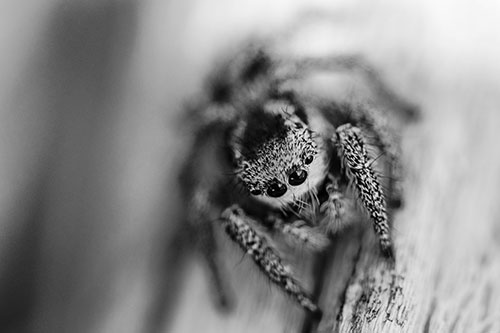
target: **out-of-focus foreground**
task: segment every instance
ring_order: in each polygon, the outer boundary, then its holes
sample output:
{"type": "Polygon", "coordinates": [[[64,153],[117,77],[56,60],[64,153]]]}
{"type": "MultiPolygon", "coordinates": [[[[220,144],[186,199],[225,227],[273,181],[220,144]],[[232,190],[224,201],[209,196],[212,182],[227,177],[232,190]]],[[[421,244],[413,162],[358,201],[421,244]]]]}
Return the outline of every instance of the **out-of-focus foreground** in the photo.
{"type": "MultiPolygon", "coordinates": [[[[500,89],[500,12],[494,1],[471,4],[453,1],[342,1],[326,6],[331,1],[185,1],[181,0],[117,1],[9,1],[0,3],[0,269],[0,331],[5,332],[196,332],[248,332],[297,330],[300,315],[290,320],[292,305],[257,274],[248,259],[239,264],[242,254],[226,255],[238,302],[235,314],[219,315],[211,306],[209,290],[198,262],[183,251],[187,246],[182,243],[177,181],[176,176],[190,138],[178,125],[183,101],[201,88],[201,80],[220,53],[251,34],[274,34],[306,12],[330,12],[333,26],[325,36],[310,30],[298,39],[298,49],[313,54],[360,52],[373,62],[396,90],[422,107],[422,123],[406,133],[405,158],[410,170],[408,206],[397,216],[396,237],[406,279],[403,284],[408,300],[405,304],[407,326],[388,327],[394,330],[443,332],[457,329],[466,332],[492,332],[500,330],[498,318],[491,314],[500,313],[499,224],[500,155],[496,143],[500,141],[500,89]]],[[[337,310],[338,285],[326,283],[323,307],[337,310]]],[[[319,329],[326,332],[334,328],[348,329],[351,310],[346,310],[344,323],[323,322],[319,329]]],[[[346,291],[346,302],[353,301],[366,279],[358,273],[359,283],[346,291]]],[[[329,273],[331,281],[347,279],[352,270],[329,273]]],[[[340,270],[346,258],[333,258],[340,270]]]]}

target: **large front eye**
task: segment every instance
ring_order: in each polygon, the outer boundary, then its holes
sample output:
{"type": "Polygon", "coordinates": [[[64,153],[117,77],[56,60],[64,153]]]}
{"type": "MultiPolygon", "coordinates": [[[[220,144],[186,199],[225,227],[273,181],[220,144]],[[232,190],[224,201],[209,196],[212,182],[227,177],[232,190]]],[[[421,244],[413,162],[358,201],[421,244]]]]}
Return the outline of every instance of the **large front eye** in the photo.
{"type": "Polygon", "coordinates": [[[306,180],[307,176],[307,172],[304,170],[296,170],[289,175],[289,184],[293,186],[297,186],[301,184],[306,180]]]}
{"type": "Polygon", "coordinates": [[[272,197],[279,197],[286,193],[287,189],[286,185],[278,181],[272,183],[267,190],[267,194],[272,197]]]}

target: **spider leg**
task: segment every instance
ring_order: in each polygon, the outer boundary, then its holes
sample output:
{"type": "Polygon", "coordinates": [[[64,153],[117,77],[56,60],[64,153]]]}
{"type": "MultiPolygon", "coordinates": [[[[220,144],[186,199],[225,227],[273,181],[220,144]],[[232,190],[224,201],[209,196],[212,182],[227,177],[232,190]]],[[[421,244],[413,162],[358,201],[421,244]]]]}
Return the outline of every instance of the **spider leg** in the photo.
{"type": "Polygon", "coordinates": [[[210,131],[216,130],[227,127],[228,125],[232,124],[237,117],[237,113],[234,107],[228,103],[217,105],[219,104],[210,104],[210,101],[202,99],[202,100],[191,103],[193,104],[186,108],[186,113],[184,117],[185,122],[191,124],[196,124],[193,130],[196,131],[210,133],[210,131]],[[208,104],[208,106],[204,105],[208,104]]]}
{"type": "Polygon", "coordinates": [[[417,120],[420,115],[420,111],[417,106],[407,101],[392,91],[386,83],[382,79],[375,69],[361,56],[357,55],[348,55],[344,56],[325,57],[321,58],[313,57],[296,60],[292,60],[293,64],[293,70],[288,70],[293,75],[284,79],[291,79],[298,78],[317,70],[321,71],[336,72],[349,71],[359,73],[365,81],[373,90],[378,101],[387,106],[406,122],[417,120]]]}
{"type": "Polygon", "coordinates": [[[373,160],[370,160],[366,149],[364,140],[360,129],[349,124],[345,124],[337,128],[336,133],[337,135],[336,144],[339,156],[342,161],[344,170],[349,180],[352,182],[362,204],[366,209],[373,223],[374,230],[378,236],[380,247],[384,256],[390,258],[394,258],[393,248],[386,209],[386,204],[383,192],[378,179],[371,165],[373,160]]]}
{"type": "Polygon", "coordinates": [[[385,155],[389,165],[388,198],[388,205],[393,208],[398,208],[402,206],[403,202],[403,189],[401,180],[404,178],[403,169],[400,158],[401,154],[400,145],[388,125],[388,121],[385,116],[376,113],[375,109],[368,107],[362,107],[358,109],[360,119],[358,122],[363,125],[364,129],[374,135],[374,144],[380,148],[381,152],[385,155]]]}
{"type": "Polygon", "coordinates": [[[213,286],[215,301],[218,307],[223,310],[229,310],[232,306],[232,299],[229,286],[225,278],[224,270],[217,255],[218,251],[217,244],[214,233],[214,225],[206,218],[212,214],[213,206],[209,199],[209,191],[203,187],[199,187],[194,193],[190,203],[190,209],[188,218],[196,237],[197,248],[208,270],[210,281],[213,286]]]}
{"type": "Polygon", "coordinates": [[[250,219],[238,205],[234,205],[224,210],[221,216],[222,224],[228,236],[242,248],[245,252],[249,254],[257,265],[272,282],[276,284],[295,299],[303,308],[315,315],[320,315],[321,312],[319,308],[306,293],[294,278],[292,274],[282,262],[280,257],[270,246],[266,244],[266,240],[253,229],[251,225],[252,223],[250,219]]]}
{"type": "Polygon", "coordinates": [[[254,94],[254,97],[263,93],[269,84],[269,77],[273,72],[274,63],[272,58],[261,43],[251,43],[246,45],[238,53],[233,55],[229,61],[216,67],[205,84],[206,90],[204,95],[188,107],[188,117],[187,121],[197,124],[201,128],[218,128],[230,126],[241,116],[241,108],[238,106],[247,99],[249,94],[254,94]]]}

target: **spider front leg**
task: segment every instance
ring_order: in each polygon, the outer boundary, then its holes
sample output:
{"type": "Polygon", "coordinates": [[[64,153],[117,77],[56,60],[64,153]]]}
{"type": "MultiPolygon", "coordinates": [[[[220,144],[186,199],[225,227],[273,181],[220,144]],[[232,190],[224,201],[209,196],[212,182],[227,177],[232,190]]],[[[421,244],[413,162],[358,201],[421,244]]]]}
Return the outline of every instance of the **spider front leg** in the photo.
{"type": "Polygon", "coordinates": [[[389,176],[390,174],[388,185],[388,205],[392,208],[398,208],[402,206],[403,202],[403,191],[402,187],[403,169],[400,159],[400,146],[393,133],[389,127],[387,118],[377,110],[370,107],[362,107],[357,108],[358,118],[358,122],[364,124],[363,128],[372,135],[375,142],[374,143],[386,157],[386,158],[389,163],[389,176]]]}
{"type": "Polygon", "coordinates": [[[349,124],[345,124],[337,128],[335,141],[339,156],[342,161],[344,171],[349,180],[353,183],[355,189],[362,204],[366,209],[373,223],[374,230],[378,236],[380,247],[384,256],[390,258],[394,258],[393,247],[391,239],[384,195],[377,176],[372,167],[373,161],[369,157],[362,134],[360,129],[349,124]]]}
{"type": "Polygon", "coordinates": [[[238,205],[227,208],[222,214],[221,217],[222,224],[228,236],[242,248],[245,252],[249,254],[257,265],[270,280],[281,288],[290,295],[305,309],[317,316],[321,316],[321,311],[295,279],[292,274],[282,262],[280,257],[267,243],[264,237],[258,234],[251,226],[252,221],[238,205]]]}

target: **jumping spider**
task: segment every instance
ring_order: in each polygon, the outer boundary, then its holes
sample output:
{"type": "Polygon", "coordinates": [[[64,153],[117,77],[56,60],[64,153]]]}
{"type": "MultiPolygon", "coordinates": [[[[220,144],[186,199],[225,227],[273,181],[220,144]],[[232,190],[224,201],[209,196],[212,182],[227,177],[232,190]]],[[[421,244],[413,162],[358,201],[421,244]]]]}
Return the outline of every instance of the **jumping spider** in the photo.
{"type": "Polygon", "coordinates": [[[295,242],[316,250],[324,249],[328,244],[330,235],[344,225],[360,219],[359,211],[366,213],[363,219],[371,221],[383,255],[393,261],[394,256],[389,223],[390,209],[398,206],[402,199],[399,183],[401,175],[398,128],[417,114],[415,109],[392,93],[382,82],[376,73],[361,58],[354,56],[323,58],[295,58],[281,54],[270,46],[252,44],[230,60],[217,67],[208,80],[206,95],[199,98],[189,115],[195,130],[195,139],[181,178],[185,196],[187,220],[195,232],[223,306],[227,302],[215,250],[214,228],[223,227],[225,233],[249,255],[264,274],[310,313],[320,313],[318,306],[283,263],[279,253],[271,246],[269,241],[276,232],[289,235],[295,242]],[[359,76],[371,92],[371,98],[364,101],[338,101],[334,96],[315,95],[303,88],[307,78],[316,73],[339,73],[359,76]]]}

